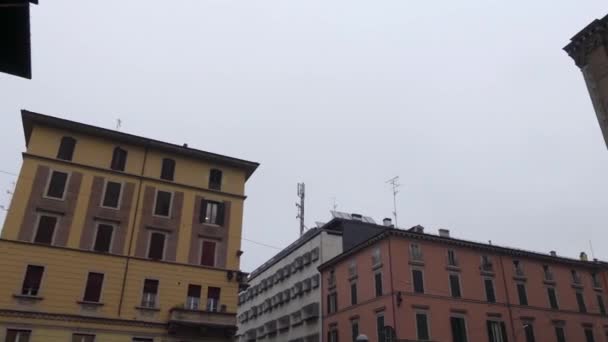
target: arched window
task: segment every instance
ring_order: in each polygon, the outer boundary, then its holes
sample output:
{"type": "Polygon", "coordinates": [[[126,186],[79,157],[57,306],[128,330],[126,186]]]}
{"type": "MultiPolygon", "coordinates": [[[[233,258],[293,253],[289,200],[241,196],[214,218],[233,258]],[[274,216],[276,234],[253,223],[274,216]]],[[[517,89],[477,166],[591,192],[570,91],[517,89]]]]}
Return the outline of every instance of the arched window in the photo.
{"type": "Polygon", "coordinates": [[[73,153],[75,148],[76,140],[73,138],[68,136],[64,136],[61,140],[60,145],[58,151],[57,158],[59,159],[71,161],[73,157],[73,153]]]}
{"type": "Polygon", "coordinates": [[[111,168],[112,170],[123,171],[125,170],[126,161],[127,157],[127,151],[119,147],[116,147],[113,152],[113,155],[111,163],[111,168]]]}
{"type": "Polygon", "coordinates": [[[221,190],[222,178],[222,171],[217,169],[212,169],[210,170],[209,183],[209,188],[215,190],[221,190]]]}
{"type": "Polygon", "coordinates": [[[174,159],[164,158],[162,162],[161,174],[160,177],[161,179],[170,180],[174,180],[175,163],[174,159]]]}

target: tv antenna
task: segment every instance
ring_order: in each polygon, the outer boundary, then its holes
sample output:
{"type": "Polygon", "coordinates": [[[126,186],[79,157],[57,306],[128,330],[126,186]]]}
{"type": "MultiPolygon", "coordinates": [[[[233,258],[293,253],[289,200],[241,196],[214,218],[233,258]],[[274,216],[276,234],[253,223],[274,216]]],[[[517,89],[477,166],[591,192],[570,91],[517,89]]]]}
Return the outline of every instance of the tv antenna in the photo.
{"type": "Polygon", "coordinates": [[[122,121],[119,117],[117,120],[116,118],[116,130],[120,130],[120,129],[122,125],[122,121]]]}
{"type": "Polygon", "coordinates": [[[333,211],[337,211],[338,205],[336,199],[336,197],[332,197],[333,202],[332,209],[333,207],[333,211]]]}
{"type": "Polygon", "coordinates": [[[304,222],[305,204],[305,184],[303,183],[298,183],[297,186],[297,195],[299,198],[299,203],[296,202],[296,206],[298,210],[298,213],[296,217],[300,220],[300,236],[302,236],[304,232],[305,226],[304,222]]]}
{"type": "Polygon", "coordinates": [[[396,176],[385,182],[391,185],[393,194],[393,203],[394,207],[393,214],[395,221],[395,227],[398,227],[397,203],[396,201],[397,195],[399,192],[399,188],[401,185],[399,182],[399,176],[396,176]]]}

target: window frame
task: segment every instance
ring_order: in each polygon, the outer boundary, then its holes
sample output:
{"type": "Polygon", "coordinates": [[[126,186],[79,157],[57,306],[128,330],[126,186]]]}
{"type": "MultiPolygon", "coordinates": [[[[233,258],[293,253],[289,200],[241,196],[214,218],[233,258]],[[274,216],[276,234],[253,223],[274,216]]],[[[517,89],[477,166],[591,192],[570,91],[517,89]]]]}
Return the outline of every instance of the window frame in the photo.
{"type": "Polygon", "coordinates": [[[72,161],[73,159],[77,141],[74,137],[70,136],[62,136],[57,151],[56,159],[57,159],[65,161],[72,161]],[[68,139],[71,143],[71,149],[69,152],[69,158],[63,158],[61,157],[62,153],[62,147],[64,147],[64,141],[68,141],[68,139]]]}
{"type": "Polygon", "coordinates": [[[106,209],[116,210],[120,210],[120,209],[122,205],[122,198],[123,196],[125,183],[122,181],[117,181],[108,179],[104,179],[104,186],[102,192],[101,200],[99,206],[106,209]],[[107,194],[107,187],[110,182],[118,184],[120,184],[120,191],[118,196],[117,205],[116,207],[107,206],[105,205],[105,201],[107,194]]]}
{"type": "Polygon", "coordinates": [[[221,191],[223,183],[224,178],[224,174],[222,170],[215,168],[211,168],[209,172],[208,187],[210,190],[221,191]],[[219,172],[219,184],[212,182],[214,172],[219,172]]]}
{"type": "Polygon", "coordinates": [[[350,289],[350,298],[351,306],[357,305],[359,303],[358,298],[358,287],[357,282],[358,281],[354,280],[350,282],[349,291],[350,289]],[[353,290],[353,285],[355,290],[354,292],[353,290]]]}
{"type": "Polygon", "coordinates": [[[383,272],[380,270],[376,270],[374,273],[374,298],[382,297],[384,294],[384,285],[383,272]],[[379,276],[380,282],[380,294],[378,291],[378,287],[377,276],[379,276]]]}
{"type": "MultiPolygon", "coordinates": [[[[31,341],[33,333],[32,329],[26,329],[18,327],[5,326],[7,327],[4,330],[4,338],[6,339],[9,332],[9,331],[13,331],[17,333],[18,334],[23,333],[27,333],[28,337],[28,341],[31,341]]],[[[22,339],[17,335],[16,334],[17,340],[16,338],[16,342],[18,342],[22,339]]]]}
{"type": "Polygon", "coordinates": [[[410,273],[412,277],[412,292],[420,294],[425,294],[426,292],[425,290],[424,271],[422,268],[414,267],[415,268],[411,268],[411,272],[410,273]],[[416,271],[422,272],[421,273],[421,281],[422,291],[420,292],[416,290],[415,278],[414,273],[416,271]]]}
{"type": "Polygon", "coordinates": [[[456,272],[449,272],[448,275],[448,282],[450,293],[450,297],[453,298],[463,298],[462,289],[462,282],[460,274],[456,272]],[[454,276],[457,277],[458,283],[458,288],[459,296],[454,296],[454,295],[451,278],[454,276]]]}
{"type": "Polygon", "coordinates": [[[28,263],[27,265],[26,263],[21,279],[22,279],[20,289],[17,293],[18,293],[22,296],[35,297],[42,297],[42,295],[41,294],[47,271],[47,266],[43,264],[32,264],[28,263]],[[39,286],[37,290],[37,294],[35,295],[31,295],[23,294],[23,290],[25,283],[29,266],[37,267],[41,267],[43,268],[42,275],[40,278],[39,286]]]}
{"type": "Polygon", "coordinates": [[[529,299],[528,299],[526,283],[521,281],[515,283],[516,287],[517,297],[518,295],[518,301],[520,306],[529,306],[529,299]],[[522,299],[520,292],[520,286],[524,287],[523,288],[523,292],[525,301],[525,304],[523,304],[521,299],[522,299]]]}
{"type": "Polygon", "coordinates": [[[458,262],[455,249],[447,249],[446,253],[447,257],[447,266],[452,267],[458,267],[458,262]],[[451,263],[451,259],[453,259],[453,263],[451,263]],[[450,253],[452,256],[452,258],[450,258],[450,253]]]}
{"type": "Polygon", "coordinates": [[[163,190],[157,188],[155,192],[154,203],[153,202],[152,212],[152,216],[156,217],[165,218],[171,218],[173,209],[175,193],[173,191],[169,191],[163,190]],[[156,210],[157,208],[158,196],[160,192],[169,193],[169,195],[170,193],[168,214],[166,216],[164,215],[157,214],[156,210]]]}
{"type": "Polygon", "coordinates": [[[93,270],[87,270],[85,274],[84,282],[84,286],[80,298],[81,298],[80,302],[87,304],[103,304],[103,300],[104,296],[103,295],[104,291],[103,290],[106,283],[106,276],[105,272],[101,271],[93,270]],[[86,292],[88,285],[89,276],[91,273],[102,274],[103,276],[99,292],[99,297],[98,301],[89,301],[85,299],[86,292]]]}
{"type": "MultiPolygon", "coordinates": [[[[74,341],[74,338],[78,336],[83,337],[93,337],[93,342],[97,341],[96,340],[96,336],[95,334],[85,333],[77,332],[73,332],[72,335],[72,341],[74,341]]],[[[79,340],[82,341],[82,340],[83,339],[79,340]]]]}
{"type": "Polygon", "coordinates": [[[167,181],[173,181],[175,180],[176,160],[171,158],[165,157],[161,159],[161,171],[159,177],[161,179],[167,181]],[[170,177],[162,177],[165,176],[165,171],[166,161],[167,163],[171,162],[172,163],[170,173],[170,177]]]}
{"type": "Polygon", "coordinates": [[[410,254],[409,256],[411,261],[420,263],[424,261],[424,258],[421,246],[419,243],[409,243],[409,250],[410,254]]]}
{"type": "Polygon", "coordinates": [[[496,288],[494,280],[492,277],[482,277],[485,296],[485,301],[489,303],[497,303],[497,299],[496,288]],[[489,295],[487,284],[488,281],[491,282],[493,300],[490,300],[489,295]]]}
{"type": "Polygon", "coordinates": [[[58,201],[65,201],[67,195],[72,173],[71,171],[62,171],[55,169],[49,169],[49,173],[46,182],[43,195],[43,198],[58,201]],[[48,193],[51,183],[54,172],[66,174],[66,178],[61,198],[57,197],[49,196],[48,193]]]}
{"type": "Polygon", "coordinates": [[[55,213],[41,212],[37,212],[36,223],[34,231],[31,240],[32,243],[37,244],[41,244],[46,245],[46,243],[38,242],[36,242],[36,237],[37,237],[40,226],[41,217],[43,216],[54,217],[56,220],[55,224],[53,228],[53,231],[51,239],[50,246],[54,246],[57,234],[57,229],[59,225],[61,218],[62,215],[54,214],[55,213]]]}
{"type": "Polygon", "coordinates": [[[131,342],[154,342],[154,338],[148,337],[132,337],[131,340],[131,342]]]}
{"type": "Polygon", "coordinates": [[[357,337],[362,333],[360,333],[359,318],[352,318],[349,320],[350,324],[350,331],[352,339],[352,342],[356,342],[357,337]],[[356,332],[357,330],[357,336],[354,336],[353,332],[354,332],[355,328],[354,330],[355,325],[357,327],[356,332]]]}
{"type": "Polygon", "coordinates": [[[415,323],[416,333],[416,337],[417,341],[432,341],[430,318],[429,312],[428,311],[420,310],[416,310],[414,313],[415,323]],[[424,315],[426,318],[426,329],[427,335],[428,335],[426,339],[421,339],[420,336],[420,332],[418,329],[418,315],[424,315]]]}
{"type": "Polygon", "coordinates": [[[385,313],[382,309],[382,311],[377,311],[375,314],[375,318],[376,332],[377,340],[380,341],[381,339],[381,334],[384,335],[384,329],[386,326],[386,318],[385,313]],[[381,317],[384,324],[381,331],[378,325],[378,322],[381,317]]]}
{"type": "Polygon", "coordinates": [[[554,333],[556,341],[557,342],[565,342],[567,341],[565,327],[564,325],[554,325],[554,333]],[[558,335],[558,329],[560,329],[563,337],[563,339],[560,339],[558,335]]]}
{"type": "Polygon", "coordinates": [[[577,308],[579,313],[587,313],[589,312],[586,301],[585,300],[584,292],[581,290],[576,290],[575,293],[576,300],[577,304],[577,308]],[[579,299],[579,294],[580,296],[580,302],[579,299]]]}
{"type": "Polygon", "coordinates": [[[160,280],[159,278],[151,277],[144,277],[141,282],[141,290],[140,297],[139,306],[143,308],[154,309],[160,309],[160,299],[159,301],[161,289],[160,284],[160,280]],[[144,304],[145,286],[146,280],[155,281],[157,282],[156,294],[155,295],[154,302],[154,306],[152,307],[142,305],[144,304]]]}
{"type": "Polygon", "coordinates": [[[470,341],[470,335],[468,329],[468,322],[466,318],[466,315],[458,314],[452,314],[448,317],[450,318],[449,323],[450,321],[450,335],[452,336],[452,340],[454,340],[454,337],[452,333],[452,319],[460,319],[463,321],[465,337],[466,341],[470,341]]]}
{"type": "Polygon", "coordinates": [[[120,146],[115,146],[113,150],[112,151],[112,155],[110,163],[110,169],[114,171],[123,172],[125,172],[127,167],[128,154],[128,150],[125,149],[120,146]],[[124,153],[124,165],[122,165],[122,168],[118,167],[114,169],[114,158],[115,158],[118,151],[123,151],[124,153]]]}
{"type": "Polygon", "coordinates": [[[559,310],[560,308],[560,303],[556,287],[554,286],[545,286],[548,301],[549,305],[549,309],[554,310],[559,310]],[[549,289],[551,289],[553,290],[554,298],[555,296],[556,307],[553,307],[551,302],[551,298],[549,293],[549,289]]]}
{"type": "Polygon", "coordinates": [[[199,241],[200,241],[199,248],[199,255],[198,259],[199,263],[200,266],[211,267],[217,267],[218,263],[218,245],[219,241],[213,239],[205,238],[200,238],[199,241]],[[213,265],[205,265],[202,263],[202,259],[204,250],[204,243],[207,242],[211,242],[215,244],[214,250],[213,261],[213,265]]]}
{"type": "Polygon", "coordinates": [[[204,197],[201,201],[201,207],[199,210],[199,223],[211,226],[218,227],[224,227],[226,219],[226,207],[225,202],[207,199],[204,197]],[[215,217],[215,221],[213,222],[207,220],[207,213],[210,209],[209,209],[211,204],[217,206],[215,217]],[[200,217],[203,208],[203,206],[205,210],[204,217],[200,217]]]}
{"type": "Polygon", "coordinates": [[[115,233],[118,228],[118,226],[116,223],[112,223],[104,221],[94,221],[95,223],[95,233],[91,246],[91,251],[98,253],[103,253],[112,254],[112,250],[114,245],[114,241],[115,233]],[[97,241],[97,239],[99,232],[100,225],[106,225],[112,227],[112,230],[110,238],[110,242],[108,247],[108,251],[104,252],[105,251],[97,251],[95,248],[97,241]]]}
{"type": "Polygon", "coordinates": [[[148,236],[148,240],[146,252],[146,259],[151,260],[159,261],[163,261],[166,260],[167,241],[167,237],[169,233],[163,231],[152,229],[148,229],[149,232],[148,236]],[[153,234],[159,234],[164,236],[163,248],[162,253],[162,258],[160,259],[151,258],[150,256],[150,252],[152,245],[152,238],[153,234]]]}

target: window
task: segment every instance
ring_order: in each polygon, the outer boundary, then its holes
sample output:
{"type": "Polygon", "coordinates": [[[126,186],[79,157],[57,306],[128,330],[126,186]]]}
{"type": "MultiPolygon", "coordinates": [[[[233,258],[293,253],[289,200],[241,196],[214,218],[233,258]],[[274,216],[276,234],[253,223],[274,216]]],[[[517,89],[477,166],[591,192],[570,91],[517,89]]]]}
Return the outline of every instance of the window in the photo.
{"type": "Polygon", "coordinates": [[[451,316],[450,321],[452,336],[452,341],[455,342],[466,342],[468,341],[467,336],[465,319],[461,317],[452,317],[451,316]]]}
{"type": "Polygon", "coordinates": [[[85,290],[83,301],[88,302],[100,302],[101,292],[104,278],[104,274],[100,273],[90,272],[88,274],[85,290]]]}
{"type": "Polygon", "coordinates": [[[377,314],[376,319],[377,333],[378,341],[385,341],[385,336],[384,332],[385,328],[384,314],[382,311],[381,313],[377,314]]]}
{"type": "Polygon", "coordinates": [[[357,320],[351,320],[351,331],[352,341],[355,342],[356,342],[357,338],[359,335],[359,321],[357,320]]]}
{"type": "Polygon", "coordinates": [[[225,204],[213,201],[203,200],[202,199],[201,204],[199,219],[200,223],[214,224],[216,225],[223,226],[224,222],[224,205],[225,204]]]}
{"type": "Polygon", "coordinates": [[[483,254],[481,262],[481,267],[482,271],[491,272],[493,271],[493,265],[491,261],[489,256],[483,254]]]}
{"type": "Polygon", "coordinates": [[[46,193],[46,197],[57,199],[63,199],[65,194],[65,190],[68,178],[68,173],[57,171],[52,171],[46,193]]]}
{"type": "Polygon", "coordinates": [[[382,262],[381,259],[381,252],[379,247],[377,247],[373,249],[372,254],[372,266],[375,267],[380,266],[382,262]]]}
{"type": "Polygon", "coordinates": [[[348,268],[348,272],[349,278],[353,278],[357,276],[357,265],[355,260],[352,260],[349,264],[348,268]]]}
{"type": "Polygon", "coordinates": [[[523,324],[524,333],[525,339],[526,337],[526,342],[535,342],[535,338],[533,326],[530,322],[523,324]]]}
{"type": "Polygon", "coordinates": [[[562,326],[556,326],[555,329],[555,333],[557,342],[566,342],[565,334],[564,329],[562,326]]]}
{"type": "Polygon", "coordinates": [[[508,342],[506,327],[504,322],[490,321],[486,321],[489,342],[508,342]]]}
{"type": "Polygon", "coordinates": [[[210,287],[208,288],[207,297],[207,310],[212,312],[216,312],[219,310],[219,306],[220,296],[221,289],[217,287],[210,287]]]}
{"type": "Polygon", "coordinates": [[[202,289],[200,285],[195,285],[189,284],[188,289],[186,304],[186,308],[192,310],[198,310],[200,302],[201,290],[202,289]]]}
{"type": "Polygon", "coordinates": [[[157,189],[156,198],[154,212],[155,215],[160,216],[168,217],[170,216],[172,197],[172,193],[164,191],[158,190],[157,189]]]}
{"type": "Polygon", "coordinates": [[[425,313],[416,313],[417,340],[428,340],[430,339],[427,314],[425,313]]]}
{"type": "Polygon", "coordinates": [[[448,250],[448,265],[451,266],[457,266],[457,261],[456,257],[455,252],[454,250],[448,250]]]}
{"type": "Polygon", "coordinates": [[[118,147],[116,147],[113,152],[113,154],[110,168],[113,170],[120,171],[124,171],[125,169],[126,162],[127,156],[127,151],[118,147]]]}
{"type": "Polygon", "coordinates": [[[486,299],[487,301],[492,303],[496,302],[496,298],[495,293],[493,280],[489,278],[485,278],[487,279],[484,279],[484,283],[486,295],[486,299]]]}
{"type": "Polygon", "coordinates": [[[156,301],[158,292],[159,282],[158,280],[150,279],[145,279],[143,289],[141,306],[147,308],[156,308],[156,301]]]}
{"type": "Polygon", "coordinates": [[[336,312],[337,310],[337,293],[333,292],[333,293],[328,294],[327,298],[328,306],[327,305],[328,310],[328,314],[331,314],[336,312]]]}
{"type": "Polygon", "coordinates": [[[555,288],[551,287],[550,286],[547,290],[550,307],[553,309],[559,309],[559,307],[557,299],[556,292],[555,288]]]}
{"type": "Polygon", "coordinates": [[[517,283],[517,289],[519,300],[520,305],[528,305],[527,293],[526,288],[524,283],[517,283]]]}
{"type": "Polygon", "coordinates": [[[174,179],[175,161],[172,159],[167,158],[163,158],[162,162],[161,173],[160,177],[161,179],[173,181],[174,179]]]}
{"type": "Polygon", "coordinates": [[[591,328],[585,328],[584,330],[586,341],[587,342],[595,342],[593,331],[593,329],[591,328]]]}
{"type": "Polygon", "coordinates": [[[95,335],[87,334],[73,334],[72,337],[72,342],[94,342],[95,340],[95,335]]]}
{"type": "Polygon", "coordinates": [[[339,342],[338,335],[338,331],[336,327],[334,326],[333,328],[332,326],[328,332],[328,342],[339,342]]]}
{"type": "Polygon", "coordinates": [[[591,272],[592,281],[593,287],[598,288],[602,288],[601,283],[597,273],[595,272],[591,272]]]}
{"type": "Polygon", "coordinates": [[[382,273],[378,272],[374,274],[375,288],[375,293],[376,297],[382,296],[383,292],[382,281],[382,273]]]}
{"type": "Polygon", "coordinates": [[[222,178],[222,171],[217,169],[212,169],[210,170],[209,183],[209,188],[215,190],[221,190],[222,178]]]}
{"type": "Polygon", "coordinates": [[[544,279],[547,281],[553,281],[554,279],[553,274],[550,269],[548,265],[543,265],[543,267],[544,279]]]}
{"type": "Polygon", "coordinates": [[[455,298],[459,298],[461,297],[460,278],[458,274],[449,274],[449,284],[450,288],[451,296],[455,298]]]}
{"type": "Polygon", "coordinates": [[[576,294],[576,298],[579,310],[579,312],[584,313],[586,313],[587,312],[586,305],[584,300],[583,293],[579,291],[577,291],[576,294]]]}
{"type": "Polygon", "coordinates": [[[412,243],[411,245],[410,243],[410,256],[412,260],[417,261],[421,261],[423,260],[422,251],[419,245],[417,244],[412,243]]]}
{"type": "Polygon", "coordinates": [[[202,240],[201,251],[201,265],[214,267],[215,265],[216,253],[216,242],[207,240],[202,240]]]}
{"type": "Polygon", "coordinates": [[[122,184],[117,182],[107,181],[105,187],[104,195],[102,203],[102,207],[112,208],[116,209],[119,208],[121,194],[122,184]]]}
{"type": "Polygon", "coordinates": [[[66,136],[61,139],[60,145],[58,150],[57,159],[68,160],[66,161],[71,161],[73,157],[73,153],[75,148],[76,141],[75,139],[71,137],[66,136]]]}
{"type": "Polygon", "coordinates": [[[157,232],[151,232],[150,237],[149,247],[148,254],[148,258],[155,260],[163,260],[164,258],[165,234],[157,232]]]}
{"type": "Polygon", "coordinates": [[[100,223],[97,227],[97,232],[93,248],[94,251],[106,253],[110,251],[111,244],[112,240],[113,231],[114,227],[108,224],[100,223]]]}
{"type": "Polygon", "coordinates": [[[597,298],[598,306],[599,310],[602,315],[606,315],[606,310],[604,300],[602,295],[597,295],[596,298],[597,298]]]}
{"type": "Polygon", "coordinates": [[[57,224],[58,218],[54,216],[42,215],[39,218],[37,230],[34,238],[34,242],[38,243],[51,245],[53,241],[54,232],[57,224]]]}
{"type": "Polygon", "coordinates": [[[575,284],[581,284],[581,279],[580,275],[576,270],[572,269],[571,271],[572,281],[575,284]]]}
{"type": "Polygon", "coordinates": [[[424,293],[424,289],[423,274],[421,270],[412,270],[412,275],[414,288],[414,292],[419,293],[424,293]]]}
{"type": "Polygon", "coordinates": [[[357,284],[356,282],[352,282],[350,287],[351,293],[351,305],[356,305],[357,303],[357,284]]]}
{"type": "Polygon", "coordinates": [[[132,342],[154,342],[153,338],[142,338],[134,337],[132,340],[132,342]]]}
{"type": "Polygon", "coordinates": [[[25,276],[22,287],[21,292],[22,295],[33,296],[37,296],[39,292],[44,271],[44,267],[32,265],[28,265],[27,267],[25,276]]]}
{"type": "Polygon", "coordinates": [[[523,267],[522,266],[520,261],[518,260],[513,260],[515,275],[519,277],[523,277],[524,275],[523,267]]]}
{"type": "Polygon", "coordinates": [[[8,342],[28,342],[30,341],[30,337],[31,331],[27,330],[7,329],[6,334],[5,341],[8,342]]]}

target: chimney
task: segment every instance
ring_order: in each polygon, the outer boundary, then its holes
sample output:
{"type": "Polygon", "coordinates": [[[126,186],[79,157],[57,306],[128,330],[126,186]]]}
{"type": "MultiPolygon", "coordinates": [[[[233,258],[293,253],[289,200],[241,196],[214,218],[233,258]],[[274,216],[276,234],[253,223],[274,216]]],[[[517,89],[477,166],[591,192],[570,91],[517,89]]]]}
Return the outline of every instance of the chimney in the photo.
{"type": "Polygon", "coordinates": [[[424,233],[424,227],[420,225],[417,225],[415,226],[411,228],[410,227],[410,231],[412,231],[418,233],[424,233]]]}
{"type": "Polygon", "coordinates": [[[392,223],[392,219],[390,218],[384,218],[383,221],[383,225],[387,227],[391,227],[393,226],[392,223]]]}
{"type": "Polygon", "coordinates": [[[449,238],[450,236],[450,231],[447,229],[439,229],[439,235],[440,237],[449,238]]]}
{"type": "Polygon", "coordinates": [[[352,220],[361,221],[362,221],[362,216],[361,214],[353,213],[351,215],[352,220]]]}
{"type": "Polygon", "coordinates": [[[184,143],[183,146],[184,148],[188,148],[188,144],[186,143],[184,143]]]}
{"type": "Polygon", "coordinates": [[[557,255],[556,251],[552,250],[551,252],[550,250],[550,255],[554,257],[558,256],[557,255]]]}
{"type": "Polygon", "coordinates": [[[580,260],[583,261],[588,261],[588,257],[586,253],[585,252],[581,252],[580,255],[580,260]]]}

